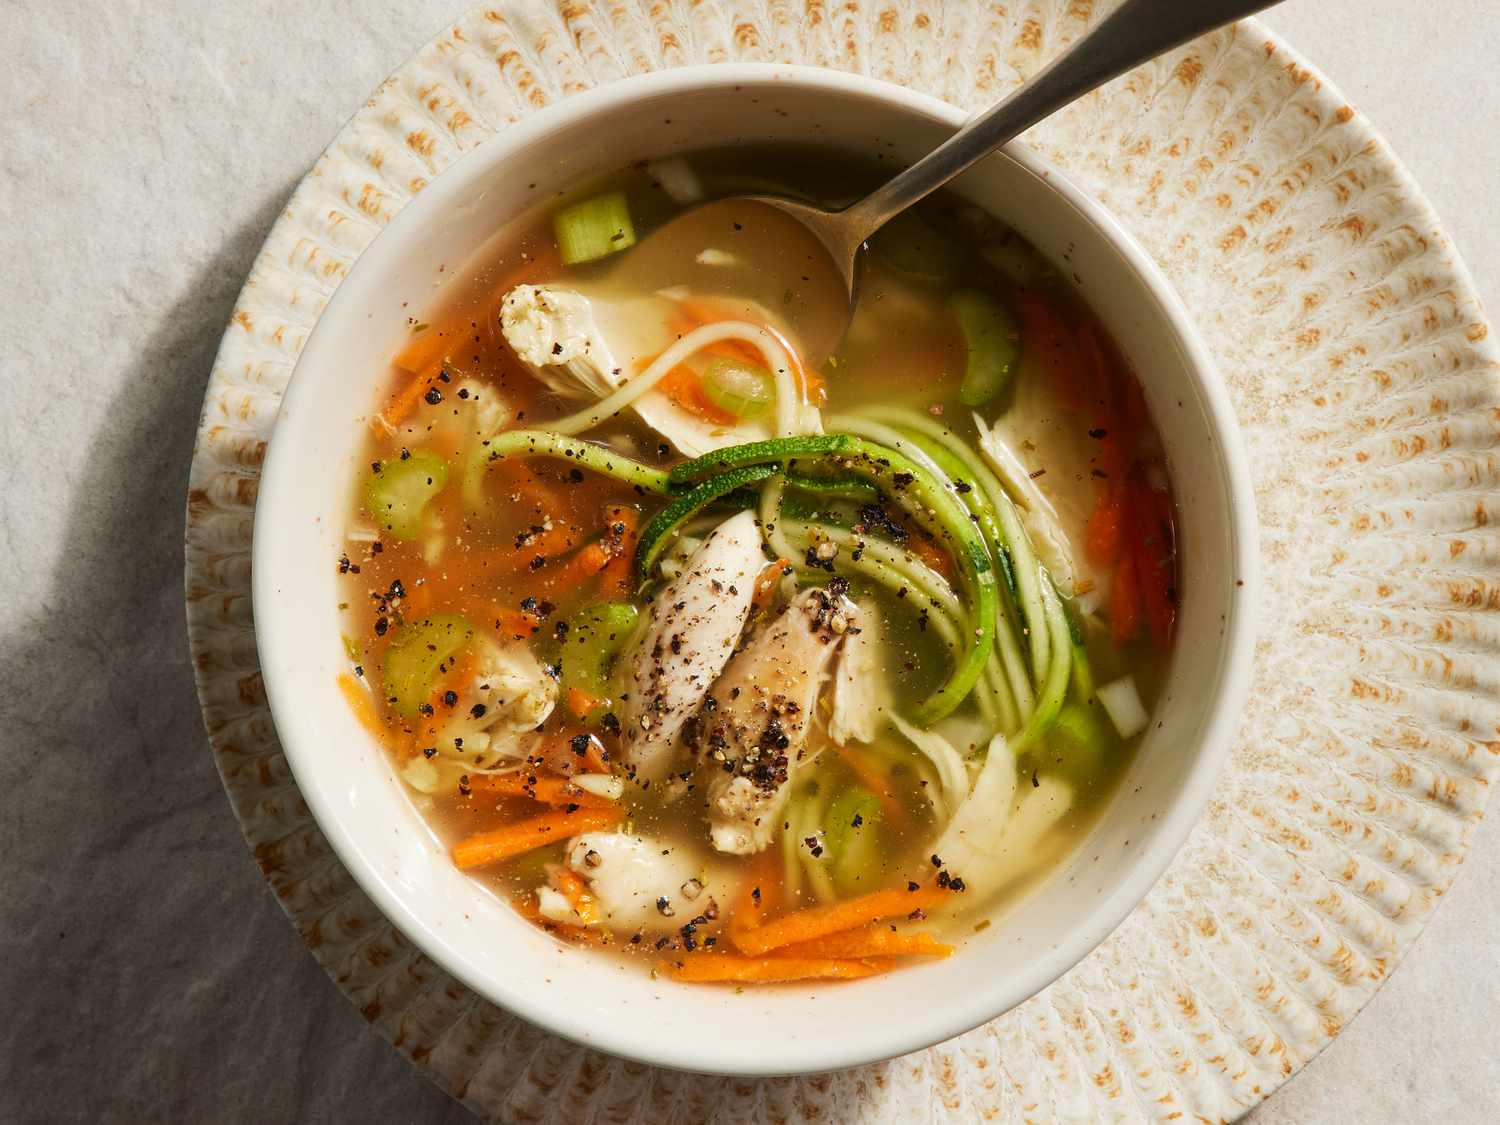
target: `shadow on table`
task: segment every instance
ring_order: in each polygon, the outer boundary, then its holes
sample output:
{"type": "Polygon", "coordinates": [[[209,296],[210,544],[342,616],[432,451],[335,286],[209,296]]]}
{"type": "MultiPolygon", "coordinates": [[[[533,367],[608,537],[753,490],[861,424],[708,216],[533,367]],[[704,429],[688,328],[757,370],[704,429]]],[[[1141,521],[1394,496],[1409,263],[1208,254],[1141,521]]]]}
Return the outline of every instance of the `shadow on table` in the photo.
{"type": "MultiPolygon", "coordinates": [[[[0,640],[0,728],[10,732],[0,770],[6,808],[0,823],[7,859],[0,867],[0,991],[8,1017],[0,1025],[0,1120],[34,1120],[466,1120],[468,1114],[412,1072],[323,978],[255,874],[207,749],[191,675],[183,605],[183,540],[187,473],[206,381],[236,295],[283,202],[280,192],[233,229],[166,308],[123,376],[98,434],[77,436],[89,449],[80,479],[57,483],[68,504],[47,602],[28,630],[0,640]]],[[[59,456],[57,468],[34,464],[22,479],[45,479],[78,459],[59,456]]],[[[99,325],[99,330],[133,336],[130,324],[99,325]]]]}

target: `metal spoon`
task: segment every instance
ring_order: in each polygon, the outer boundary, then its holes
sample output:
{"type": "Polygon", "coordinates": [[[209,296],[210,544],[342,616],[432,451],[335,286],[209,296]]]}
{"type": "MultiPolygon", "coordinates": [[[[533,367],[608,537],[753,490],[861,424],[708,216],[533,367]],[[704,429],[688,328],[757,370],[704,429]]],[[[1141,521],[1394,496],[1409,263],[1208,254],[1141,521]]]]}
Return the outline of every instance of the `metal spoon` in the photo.
{"type": "MultiPolygon", "coordinates": [[[[712,210],[743,223],[745,204],[762,204],[788,215],[808,230],[827,252],[842,281],[847,301],[838,335],[841,339],[858,294],[859,262],[866,241],[896,215],[929,195],[985,156],[1066,105],[1130,69],[1217,27],[1271,6],[1278,0],[1124,0],[1109,14],[1030,79],[989,110],[969,121],[942,145],[862,199],[841,210],[831,211],[788,199],[766,195],[741,196],[709,203],[688,213],[697,223],[712,224],[712,210]]],[[[837,292],[836,283],[822,288],[837,292]]]]}

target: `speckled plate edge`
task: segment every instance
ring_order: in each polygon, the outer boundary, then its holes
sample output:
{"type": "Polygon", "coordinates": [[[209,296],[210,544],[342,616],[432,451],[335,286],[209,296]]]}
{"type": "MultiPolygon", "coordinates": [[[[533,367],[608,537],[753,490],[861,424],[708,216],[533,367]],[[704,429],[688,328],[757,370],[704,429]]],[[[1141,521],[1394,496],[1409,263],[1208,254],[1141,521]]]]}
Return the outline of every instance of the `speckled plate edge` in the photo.
{"type": "Polygon", "coordinates": [[[186,592],[199,691],[218,766],[256,860],[310,949],[372,1023],[445,1088],[480,1113],[504,1120],[1056,1120],[1232,1118],[1263,1098],[1334,1037],[1396,966],[1451,881],[1500,763],[1500,539],[1486,526],[1500,465],[1500,362],[1469,280],[1424,198],[1379,138],[1321,77],[1253,20],[1204,39],[1114,83],[1035,130],[1027,140],[1113,209],[1174,282],[1214,350],[1247,436],[1261,521],[1263,623],[1255,686],[1240,738],[1208,812],[1163,880],[1107,943],[1044,993],[996,1022],[927,1052],[849,1072],[787,1080],[706,1080],[625,1063],[552,1038],[481,1001],[415,951],[371,905],[333,856],[297,794],[264,706],[249,610],[250,527],[260,464],[286,379],[323,306],[364,246],[433,175],[499,128],[565,94],[644,69],[726,60],[804,62],[869,73],[977,108],[1073,38],[1095,14],[1086,0],[983,6],[928,0],[572,0],[475,9],[412,58],[355,114],[293,196],[251,271],[211,376],[189,485],[186,592]]]}

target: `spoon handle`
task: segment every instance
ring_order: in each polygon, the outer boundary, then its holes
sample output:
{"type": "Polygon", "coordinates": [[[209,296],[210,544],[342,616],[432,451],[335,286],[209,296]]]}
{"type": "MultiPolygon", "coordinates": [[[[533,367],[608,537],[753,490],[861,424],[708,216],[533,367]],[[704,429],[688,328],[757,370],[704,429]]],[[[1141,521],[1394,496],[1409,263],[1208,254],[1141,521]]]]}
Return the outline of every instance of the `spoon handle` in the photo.
{"type": "Polygon", "coordinates": [[[856,246],[878,230],[887,220],[928,195],[986,155],[1067,104],[1134,67],[1213,29],[1273,5],[1278,0],[1123,0],[1112,12],[1004,100],[970,121],[941,146],[847,210],[842,217],[861,232],[856,246]]]}

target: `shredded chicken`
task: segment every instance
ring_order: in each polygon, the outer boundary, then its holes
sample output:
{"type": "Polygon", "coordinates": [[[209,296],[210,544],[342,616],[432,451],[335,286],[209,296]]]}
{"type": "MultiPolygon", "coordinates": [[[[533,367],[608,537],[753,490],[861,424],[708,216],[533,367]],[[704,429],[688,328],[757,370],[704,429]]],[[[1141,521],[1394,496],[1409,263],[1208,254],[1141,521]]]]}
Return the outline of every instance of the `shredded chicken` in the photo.
{"type": "Polygon", "coordinates": [[[680,732],[730,658],[748,616],[755,579],[765,562],[760,535],[752,512],[737,513],[711,532],[688,560],[680,576],[666,586],[655,600],[649,627],[629,659],[629,677],[622,719],[626,771],[640,782],[660,781],[671,770],[680,732]]]}
{"type": "Polygon", "coordinates": [[[687,738],[700,758],[700,771],[706,783],[711,841],[719,851],[743,855],[758,852],[770,843],[794,773],[800,764],[819,691],[830,664],[850,630],[857,627],[859,609],[840,592],[813,588],[802,593],[734,657],[705,700],[687,738]]]}
{"type": "Polygon", "coordinates": [[[460,691],[444,722],[438,727],[433,744],[440,753],[482,766],[503,760],[523,757],[532,740],[528,736],[550,716],[558,697],[558,684],[524,642],[501,643],[482,633],[472,643],[476,661],[476,676],[460,691]]]}
{"type": "Polygon", "coordinates": [[[881,661],[881,653],[884,647],[879,616],[872,602],[857,603],[859,626],[846,634],[833,676],[832,705],[828,726],[829,736],[840,746],[855,742],[873,742],[892,711],[892,700],[889,681],[881,661]]]}
{"type": "MultiPolygon", "coordinates": [[[[581,287],[519,285],[503,298],[500,316],[502,332],[515,354],[542,380],[562,395],[600,400],[620,391],[679,340],[680,296],[665,291],[651,296],[625,298],[581,287]]],[[[775,436],[767,419],[706,418],[681,405],[664,391],[652,388],[627,404],[647,425],[688,456],[698,456],[717,449],[775,436]]],[[[701,330],[783,353],[777,318],[753,302],[719,302],[733,308],[735,320],[728,315],[701,330]]],[[[777,415],[787,417],[785,432],[820,432],[821,420],[817,408],[803,401],[791,373],[792,361],[784,356],[771,366],[778,370],[777,415]]],[[[701,304],[715,305],[715,298],[699,298],[701,304]]]]}
{"type": "MultiPolygon", "coordinates": [[[[598,922],[620,932],[657,934],[701,925],[717,916],[720,906],[734,894],[735,878],[721,865],[711,864],[708,858],[687,847],[650,837],[611,832],[582,834],[570,842],[567,851],[567,866],[586,880],[599,908],[598,922]]],[[[578,923],[578,917],[553,919],[578,923]]]]}

